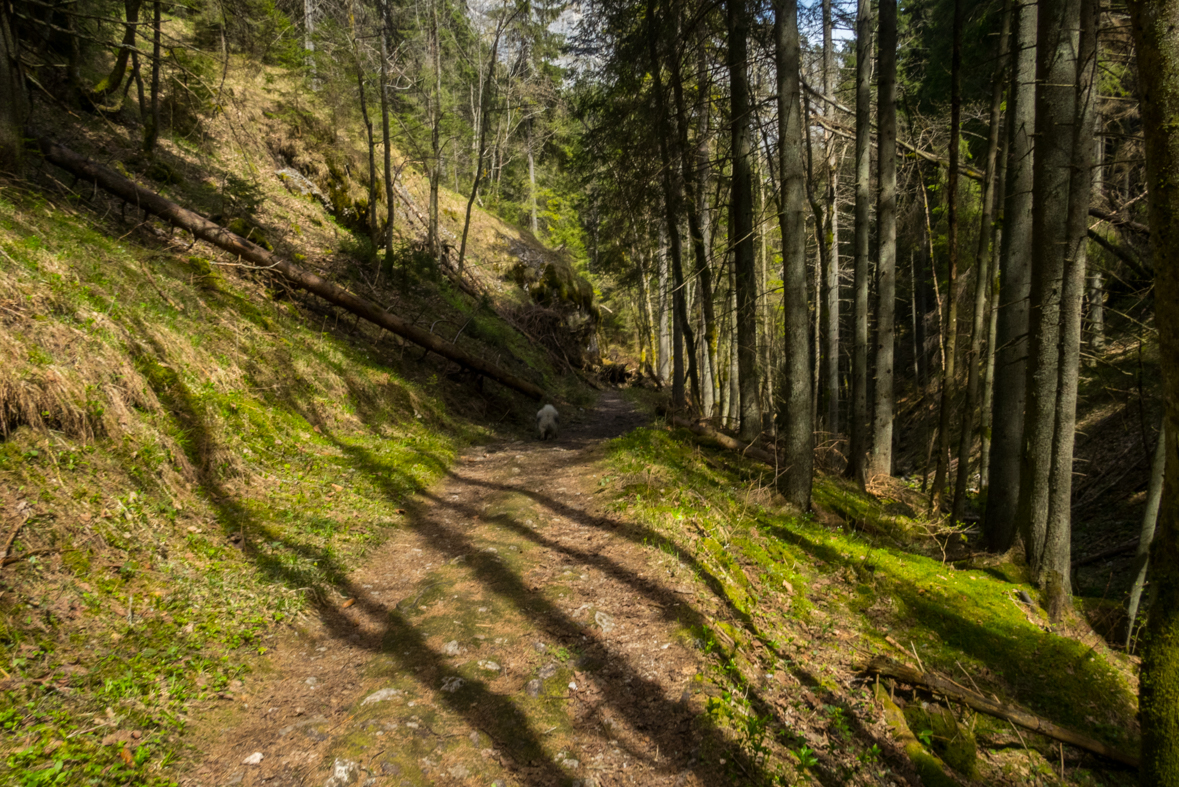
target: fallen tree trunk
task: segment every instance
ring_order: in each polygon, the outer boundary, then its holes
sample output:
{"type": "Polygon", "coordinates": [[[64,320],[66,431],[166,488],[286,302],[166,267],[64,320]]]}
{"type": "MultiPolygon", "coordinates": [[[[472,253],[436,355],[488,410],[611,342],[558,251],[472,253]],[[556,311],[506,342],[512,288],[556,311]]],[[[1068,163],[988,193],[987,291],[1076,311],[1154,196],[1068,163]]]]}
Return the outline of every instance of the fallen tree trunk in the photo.
{"type": "Polygon", "coordinates": [[[1125,553],[1134,551],[1139,545],[1139,540],[1135,539],[1110,548],[1105,549],[1100,552],[1073,560],[1071,566],[1073,569],[1085,566],[1102,560],[1110,557],[1114,557],[1125,553]]]}
{"type": "Polygon", "coordinates": [[[894,678],[904,682],[929,689],[950,699],[964,704],[977,711],[1006,720],[1027,729],[1135,768],[1139,767],[1139,759],[1124,753],[1094,739],[1059,726],[1017,707],[992,700],[982,695],[963,688],[946,679],[897,662],[885,656],[877,656],[866,666],[866,672],[894,678]]]}
{"type": "Polygon", "coordinates": [[[45,159],[81,179],[91,181],[126,202],[190,232],[196,237],[279,275],[291,284],[314,294],[378,326],[534,399],[545,399],[545,391],[532,383],[509,373],[487,361],[467,353],[428,331],[384,310],[377,304],[303,269],[156,193],[142,187],[104,166],[86,158],[50,140],[42,138],[37,141],[45,159]]]}
{"type": "Polygon", "coordinates": [[[776,454],[752,446],[744,442],[731,437],[719,431],[680,416],[673,415],[669,418],[672,424],[687,429],[695,434],[706,438],[725,448],[769,465],[777,469],[782,466],[776,454]]]}

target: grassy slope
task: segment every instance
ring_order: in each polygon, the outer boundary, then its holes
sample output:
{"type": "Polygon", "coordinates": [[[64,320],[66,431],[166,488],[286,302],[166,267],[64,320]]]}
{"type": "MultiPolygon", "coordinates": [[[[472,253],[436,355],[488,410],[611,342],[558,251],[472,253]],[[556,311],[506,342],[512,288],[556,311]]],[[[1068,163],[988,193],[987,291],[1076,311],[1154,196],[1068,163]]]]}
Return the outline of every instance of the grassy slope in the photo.
{"type": "MultiPolygon", "coordinates": [[[[335,585],[371,548],[397,529],[401,501],[442,474],[459,446],[524,424],[533,405],[495,386],[448,381],[452,367],[302,295],[289,293],[262,274],[156,226],[138,227],[99,192],[74,193],[41,170],[32,185],[0,184],[0,529],[19,529],[11,554],[30,556],[0,572],[0,784],[169,784],[183,755],[185,721],[191,713],[231,697],[237,680],[280,625],[316,606],[343,603],[335,585]]],[[[452,337],[461,328],[460,345],[576,400],[585,393],[553,371],[544,353],[482,306],[432,278],[411,245],[417,229],[402,209],[398,224],[398,264],[419,269],[419,285],[373,276],[377,267],[365,240],[344,229],[314,200],[289,192],[273,173],[276,149],[296,155],[308,175],[363,171],[354,119],[311,101],[306,86],[278,69],[242,62],[228,73],[218,111],[189,118],[188,134],[167,134],[154,161],[136,155],[136,126],[82,116],[67,121],[70,144],[204,214],[258,229],[278,251],[452,337]]],[[[471,262],[500,298],[521,300],[493,276],[511,267],[513,244],[544,256],[537,241],[477,210],[471,262]]],[[[420,206],[425,184],[407,167],[402,176],[420,206]]],[[[459,197],[444,195],[444,222],[453,232],[459,197]]],[[[352,179],[343,185],[346,199],[365,193],[352,179]]],[[[40,127],[55,129],[63,118],[42,115],[40,127]]]]}
{"type": "MultiPolygon", "coordinates": [[[[925,525],[902,502],[870,499],[839,480],[823,477],[816,482],[816,517],[797,517],[775,502],[765,469],[695,445],[688,433],[642,430],[614,443],[607,481],[621,510],[662,535],[668,573],[693,572],[706,588],[699,601],[711,614],[707,630],[691,633],[716,653],[710,709],[717,721],[731,727],[750,755],[777,763],[787,783],[807,766],[837,783],[878,783],[880,752],[872,740],[879,715],[855,672],[877,652],[914,664],[915,653],[923,666],[1012,701],[1057,722],[1132,752],[1136,751],[1136,687],[1133,666],[1080,627],[1064,636],[1049,630],[1045,621],[1015,599],[1018,590],[1036,591],[1018,582],[1019,569],[1010,565],[956,566],[941,562],[925,525]]],[[[1020,783],[1058,771],[1059,755],[1050,741],[1024,732],[1030,748],[1024,752],[1011,728],[987,716],[964,719],[983,743],[1019,748],[987,752],[977,765],[985,783],[1020,783]]],[[[1065,784],[1125,783],[1131,774],[1104,771],[1091,760],[1068,763],[1065,784]]]]}

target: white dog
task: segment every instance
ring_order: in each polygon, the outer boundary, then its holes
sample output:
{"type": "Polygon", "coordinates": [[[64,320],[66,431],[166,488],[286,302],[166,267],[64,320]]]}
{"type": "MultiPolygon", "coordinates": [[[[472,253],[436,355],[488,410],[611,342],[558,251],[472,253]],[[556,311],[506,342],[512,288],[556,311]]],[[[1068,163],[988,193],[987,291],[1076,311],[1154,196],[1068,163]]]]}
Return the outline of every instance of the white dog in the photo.
{"type": "Polygon", "coordinates": [[[555,439],[558,433],[559,419],[559,413],[551,404],[547,404],[536,414],[536,423],[539,439],[544,440],[551,438],[555,439]]]}

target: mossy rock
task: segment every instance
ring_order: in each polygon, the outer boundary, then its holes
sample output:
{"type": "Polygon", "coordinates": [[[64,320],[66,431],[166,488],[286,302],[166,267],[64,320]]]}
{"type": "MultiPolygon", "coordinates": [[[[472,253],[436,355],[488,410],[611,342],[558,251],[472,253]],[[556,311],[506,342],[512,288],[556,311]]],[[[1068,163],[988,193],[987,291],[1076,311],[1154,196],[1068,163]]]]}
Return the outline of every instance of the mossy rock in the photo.
{"type": "Polygon", "coordinates": [[[199,286],[206,290],[217,291],[224,291],[224,282],[219,272],[208,259],[197,256],[192,256],[187,259],[199,280],[199,286]]]}
{"type": "Polygon", "coordinates": [[[182,183],[184,179],[182,175],[177,169],[166,162],[158,158],[153,158],[145,171],[146,176],[157,182],[170,185],[174,185],[182,183]]]}
{"type": "Polygon", "coordinates": [[[533,288],[533,296],[542,303],[570,305],[583,310],[589,311],[593,305],[593,289],[591,284],[577,273],[566,261],[552,261],[545,265],[538,282],[533,288]]]}
{"type": "Polygon", "coordinates": [[[232,232],[260,246],[268,251],[273,251],[274,248],[261,228],[239,217],[230,220],[226,227],[232,232]]]}
{"type": "Polygon", "coordinates": [[[929,732],[928,741],[934,753],[956,771],[969,778],[975,778],[977,774],[977,744],[972,732],[967,728],[959,724],[951,711],[947,708],[931,703],[915,702],[905,708],[904,715],[910,728],[919,734],[929,732]]]}

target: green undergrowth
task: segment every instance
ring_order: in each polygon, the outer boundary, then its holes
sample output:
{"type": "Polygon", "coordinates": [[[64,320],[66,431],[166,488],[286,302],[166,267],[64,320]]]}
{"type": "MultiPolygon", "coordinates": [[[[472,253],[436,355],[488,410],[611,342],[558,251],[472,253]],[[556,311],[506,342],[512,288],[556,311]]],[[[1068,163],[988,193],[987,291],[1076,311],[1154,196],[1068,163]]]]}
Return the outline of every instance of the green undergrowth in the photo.
{"type": "MultiPolygon", "coordinates": [[[[351,596],[347,575],[363,556],[400,527],[402,501],[443,474],[462,445],[493,437],[476,419],[493,407],[497,416],[526,406],[501,393],[481,391],[464,411],[451,400],[466,394],[386,337],[296,296],[275,298],[266,275],[156,246],[139,238],[113,239],[89,212],[5,186],[0,191],[0,513],[4,534],[18,529],[10,554],[23,558],[0,572],[0,783],[24,785],[172,784],[186,753],[183,732],[192,713],[233,698],[279,626],[351,596]]],[[[505,329],[481,315],[484,353],[508,356],[514,348],[495,345],[505,329]]]]}
{"type": "MultiPolygon", "coordinates": [[[[658,536],[656,545],[667,554],[670,573],[686,569],[703,585],[699,605],[707,615],[700,641],[714,654],[712,714],[723,725],[729,725],[751,759],[786,763],[765,772],[787,784],[789,772],[824,771],[829,779],[874,779],[880,751],[865,730],[881,718],[857,672],[880,652],[1022,706],[1054,722],[1130,752],[1137,751],[1135,695],[1129,666],[1092,636],[1073,638],[1054,633],[1039,612],[1020,603],[1016,593],[1035,589],[1012,582],[1011,573],[995,568],[958,568],[928,554],[940,552],[928,524],[898,501],[876,500],[840,480],[820,476],[814,489],[816,515],[799,516],[774,493],[769,469],[695,444],[687,431],[639,430],[612,443],[609,483],[617,509],[658,536]],[[807,689],[801,710],[820,720],[829,744],[825,751],[808,746],[792,715],[773,703],[775,673],[807,689]]],[[[1054,744],[1026,733],[1030,746],[1053,758],[1054,744]]],[[[997,721],[977,716],[978,730],[998,730],[997,721]]]]}

